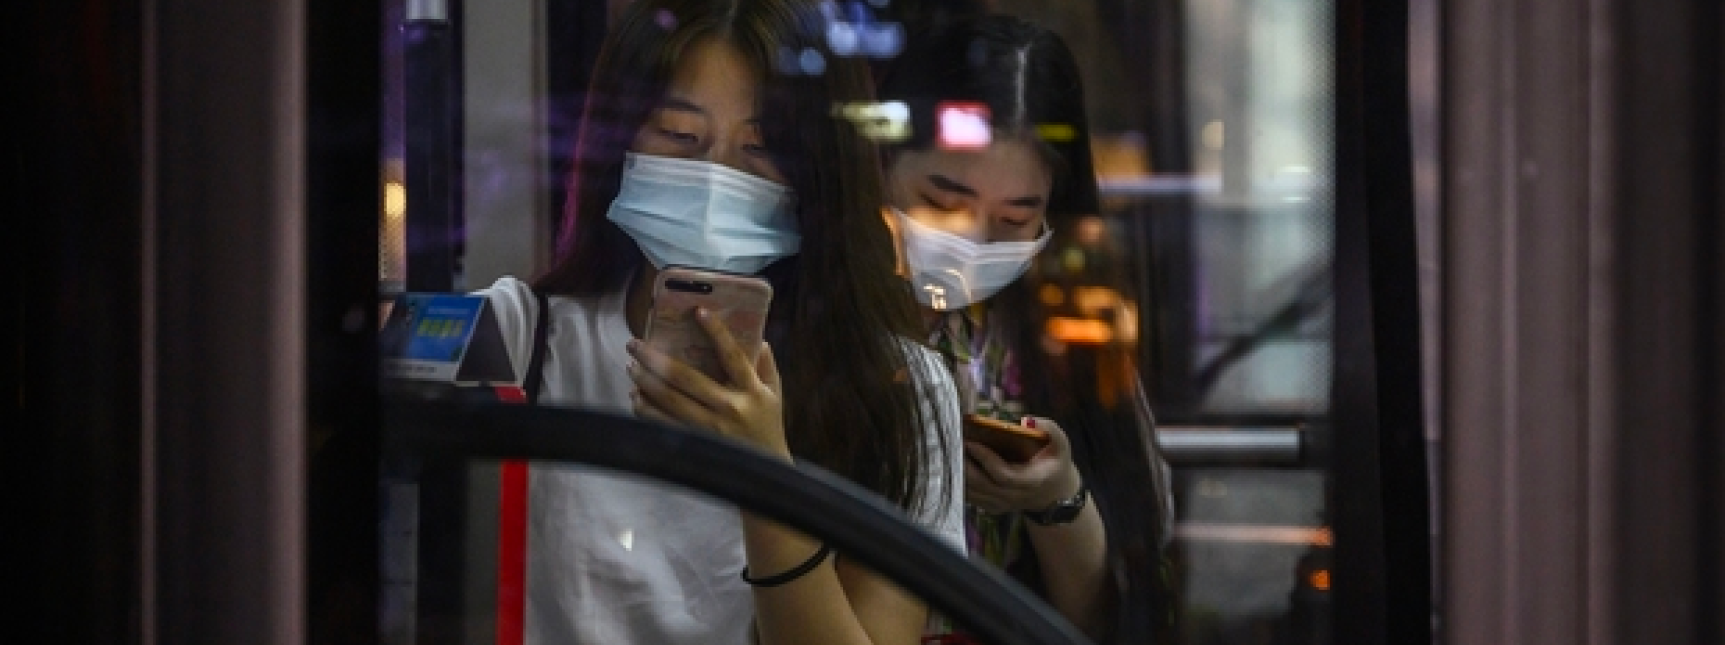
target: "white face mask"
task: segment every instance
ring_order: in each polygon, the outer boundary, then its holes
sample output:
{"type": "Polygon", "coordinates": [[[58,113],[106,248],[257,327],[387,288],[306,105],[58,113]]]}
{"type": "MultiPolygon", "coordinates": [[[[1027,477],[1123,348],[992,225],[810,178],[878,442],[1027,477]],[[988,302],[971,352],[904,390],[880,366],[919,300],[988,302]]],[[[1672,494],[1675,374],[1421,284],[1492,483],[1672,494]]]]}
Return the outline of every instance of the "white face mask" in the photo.
{"type": "Polygon", "coordinates": [[[1035,256],[1045,247],[1051,236],[1046,224],[1042,235],[1034,241],[982,243],[921,223],[897,209],[892,209],[899,223],[898,230],[903,246],[910,280],[918,301],[935,310],[952,310],[985,300],[1022,276],[1035,256]]]}
{"type": "Polygon", "coordinates": [[[678,265],[753,275],[776,260],[796,254],[801,246],[792,210],[793,196],[790,188],[716,163],[627,153],[620,189],[606,216],[632,237],[643,254],[658,268],[678,265]]]}

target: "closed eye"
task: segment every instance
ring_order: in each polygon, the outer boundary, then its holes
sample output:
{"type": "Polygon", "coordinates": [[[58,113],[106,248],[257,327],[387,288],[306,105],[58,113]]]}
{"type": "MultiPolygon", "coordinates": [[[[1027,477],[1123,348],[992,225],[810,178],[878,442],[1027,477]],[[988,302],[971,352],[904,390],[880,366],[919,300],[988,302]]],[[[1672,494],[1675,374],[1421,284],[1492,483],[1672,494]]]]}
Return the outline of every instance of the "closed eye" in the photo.
{"type": "Polygon", "coordinates": [[[699,138],[696,134],[665,128],[662,127],[657,129],[660,135],[677,143],[693,145],[699,143],[699,138]]]}
{"type": "Polygon", "coordinates": [[[929,207],[940,211],[947,212],[959,210],[959,206],[947,204],[929,195],[924,194],[919,196],[922,202],[929,207]]]}
{"type": "Polygon", "coordinates": [[[961,195],[968,197],[975,197],[977,194],[976,190],[951,178],[937,174],[932,174],[927,176],[927,180],[930,185],[943,192],[961,195]]]}

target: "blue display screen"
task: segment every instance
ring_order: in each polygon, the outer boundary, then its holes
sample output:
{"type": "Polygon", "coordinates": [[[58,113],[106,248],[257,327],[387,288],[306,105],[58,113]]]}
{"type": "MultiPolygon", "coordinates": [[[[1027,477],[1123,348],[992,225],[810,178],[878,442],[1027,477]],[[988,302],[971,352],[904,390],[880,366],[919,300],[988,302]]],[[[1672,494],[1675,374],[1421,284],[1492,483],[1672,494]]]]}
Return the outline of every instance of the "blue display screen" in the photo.
{"type": "Polygon", "coordinates": [[[408,307],[407,320],[410,327],[409,337],[401,357],[406,359],[448,362],[459,361],[486,301],[481,296],[430,294],[408,294],[406,302],[408,307]]]}

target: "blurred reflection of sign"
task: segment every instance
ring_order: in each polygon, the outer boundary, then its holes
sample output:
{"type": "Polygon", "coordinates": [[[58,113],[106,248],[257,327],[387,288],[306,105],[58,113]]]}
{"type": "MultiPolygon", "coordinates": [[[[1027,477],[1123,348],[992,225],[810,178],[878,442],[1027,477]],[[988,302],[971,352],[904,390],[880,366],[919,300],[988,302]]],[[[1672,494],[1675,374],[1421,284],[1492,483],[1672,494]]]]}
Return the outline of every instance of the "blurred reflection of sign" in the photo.
{"type": "Polygon", "coordinates": [[[852,0],[842,4],[829,0],[820,4],[821,11],[826,21],[826,36],[828,47],[838,56],[864,56],[880,59],[895,57],[902,50],[905,38],[905,29],[897,22],[875,22],[872,11],[862,3],[852,0]]]}
{"type": "Polygon", "coordinates": [[[1087,344],[1092,345],[1105,344],[1113,340],[1114,336],[1112,328],[1106,321],[1066,317],[1050,317],[1046,324],[1046,332],[1050,337],[1068,344],[1087,344]]]}
{"type": "Polygon", "coordinates": [[[837,115],[853,123],[861,135],[881,143],[898,143],[911,138],[912,130],[908,108],[903,102],[891,101],[880,103],[862,103],[840,104],[834,110],[837,115]]]}
{"type": "Polygon", "coordinates": [[[1038,138],[1049,143],[1068,143],[1074,141],[1077,137],[1077,129],[1070,124],[1062,123],[1036,124],[1035,128],[1038,138]]]}
{"type": "Polygon", "coordinates": [[[1120,305],[1121,299],[1118,292],[1111,288],[1103,286],[1080,286],[1073,289],[1073,303],[1082,314],[1089,316],[1094,316],[1120,305]]]}

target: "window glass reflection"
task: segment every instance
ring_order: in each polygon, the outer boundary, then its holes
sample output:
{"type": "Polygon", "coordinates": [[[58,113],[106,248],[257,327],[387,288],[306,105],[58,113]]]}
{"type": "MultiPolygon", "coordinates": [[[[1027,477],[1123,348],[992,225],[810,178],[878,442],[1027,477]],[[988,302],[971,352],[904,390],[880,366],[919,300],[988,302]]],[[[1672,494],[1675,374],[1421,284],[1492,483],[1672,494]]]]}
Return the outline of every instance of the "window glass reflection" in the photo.
{"type": "MultiPolygon", "coordinates": [[[[931,464],[967,484],[950,496],[973,554],[1004,568],[1092,634],[1133,643],[1152,631],[1200,642],[1318,642],[1327,583],[1326,467],[1302,450],[1266,458],[1262,445],[1322,435],[1330,406],[1333,239],[1330,2],[1144,0],[798,3],[797,22],[758,42],[700,38],[701,2],[608,2],[601,21],[550,20],[570,13],[522,1],[460,7],[452,30],[450,158],[446,237],[416,235],[416,169],[429,162],[410,147],[413,102],[437,100],[410,83],[413,41],[402,3],[389,1],[379,281],[387,295],[438,282],[514,304],[519,314],[501,316],[515,377],[528,373],[538,307],[560,316],[545,382],[547,402],[614,409],[690,423],[656,368],[671,364],[629,348],[647,329],[660,269],[689,264],[764,277],[773,290],[759,327],[783,380],[783,430],[756,443],[845,473],[912,511],[931,464]],[[953,401],[920,411],[893,376],[915,366],[882,339],[895,335],[935,362],[953,401]],[[998,420],[1052,447],[1016,464],[962,432],[958,413],[998,420]],[[867,449],[798,432],[833,419],[934,430],[889,434],[867,449]],[[582,61],[580,97],[551,95],[568,81],[546,77],[610,35],[610,70],[582,61]],[[999,75],[999,95],[966,91],[967,75],[943,77],[922,61],[983,61],[971,76],[999,75]],[[435,279],[416,281],[425,244],[446,244],[451,263],[435,279]],[[1094,529],[1095,544],[1059,542],[1078,525],[1094,529]],[[651,64],[661,48],[703,66],[651,64]],[[1058,517],[1065,503],[1079,514],[1044,527],[1026,517],[1058,517]]],[[[635,558],[663,529],[604,531],[606,547],[635,558]]],[[[556,496],[568,501],[595,488],[571,485],[556,496]]]]}

